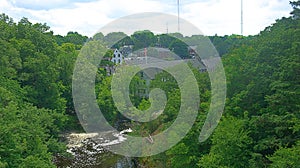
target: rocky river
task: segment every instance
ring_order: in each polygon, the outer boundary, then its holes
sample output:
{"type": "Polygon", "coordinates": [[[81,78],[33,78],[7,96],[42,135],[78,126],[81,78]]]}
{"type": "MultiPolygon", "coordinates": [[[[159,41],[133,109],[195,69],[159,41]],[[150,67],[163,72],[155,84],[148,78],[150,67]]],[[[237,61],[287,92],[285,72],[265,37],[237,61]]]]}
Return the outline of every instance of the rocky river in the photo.
{"type": "Polygon", "coordinates": [[[122,156],[114,154],[104,148],[109,148],[109,146],[115,145],[126,141],[126,133],[133,131],[130,129],[126,129],[120,132],[113,132],[91,133],[71,133],[65,136],[68,143],[68,150],[69,156],[62,156],[60,155],[56,156],[54,161],[58,168],[64,168],[68,167],[73,168],[85,168],[83,167],[96,168],[134,168],[138,166],[136,159],[122,156]]]}

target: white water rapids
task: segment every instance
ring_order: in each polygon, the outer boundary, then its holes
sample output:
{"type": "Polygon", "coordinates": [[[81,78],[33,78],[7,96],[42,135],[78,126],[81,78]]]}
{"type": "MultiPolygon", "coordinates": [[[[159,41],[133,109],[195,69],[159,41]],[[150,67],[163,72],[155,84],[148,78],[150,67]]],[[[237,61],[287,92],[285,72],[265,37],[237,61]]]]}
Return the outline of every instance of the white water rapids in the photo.
{"type": "MultiPolygon", "coordinates": [[[[104,147],[108,147],[114,145],[119,144],[127,140],[126,133],[132,132],[131,128],[119,132],[113,132],[91,133],[72,133],[65,135],[68,143],[67,146],[67,152],[73,155],[73,159],[69,160],[64,160],[64,158],[61,158],[58,160],[61,165],[66,164],[68,165],[65,167],[98,167],[125,168],[130,167],[128,168],[136,167],[133,162],[131,158],[116,155],[106,150],[104,147]]],[[[66,166],[61,166],[64,167],[66,166]]]]}
{"type": "MultiPolygon", "coordinates": [[[[72,149],[82,147],[83,144],[88,140],[92,139],[97,142],[97,145],[93,147],[96,151],[99,148],[97,147],[102,147],[109,146],[121,143],[126,140],[126,136],[125,133],[129,133],[133,130],[129,128],[124,130],[119,133],[113,132],[95,133],[72,133],[66,136],[68,143],[67,145],[69,154],[70,153],[73,154],[72,149]]],[[[100,152],[102,151],[97,151],[100,152]]]]}

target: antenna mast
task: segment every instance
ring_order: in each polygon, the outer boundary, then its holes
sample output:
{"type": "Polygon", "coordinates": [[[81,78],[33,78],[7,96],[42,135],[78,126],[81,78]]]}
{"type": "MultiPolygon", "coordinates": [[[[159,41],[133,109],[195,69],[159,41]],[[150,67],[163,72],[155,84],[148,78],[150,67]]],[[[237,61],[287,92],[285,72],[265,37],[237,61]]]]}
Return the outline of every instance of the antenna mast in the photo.
{"type": "Polygon", "coordinates": [[[177,0],[177,5],[178,19],[178,34],[180,31],[180,13],[179,4],[179,0],[177,0]]]}
{"type": "Polygon", "coordinates": [[[241,35],[243,35],[243,23],[244,25],[243,21],[244,23],[243,18],[243,0],[241,0],[241,35]]]}
{"type": "Polygon", "coordinates": [[[168,22],[166,24],[166,33],[168,34],[169,33],[168,22]]]}

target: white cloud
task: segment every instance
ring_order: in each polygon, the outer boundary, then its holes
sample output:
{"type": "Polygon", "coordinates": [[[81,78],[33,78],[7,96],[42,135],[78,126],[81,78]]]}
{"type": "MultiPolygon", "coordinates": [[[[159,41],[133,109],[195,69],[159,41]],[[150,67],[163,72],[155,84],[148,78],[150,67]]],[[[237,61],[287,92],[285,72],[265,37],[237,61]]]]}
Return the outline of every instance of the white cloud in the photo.
{"type": "MultiPolygon", "coordinates": [[[[4,12],[18,21],[22,17],[26,17],[33,22],[38,22],[47,23],[56,34],[65,34],[69,31],[78,31],[79,33],[91,36],[103,26],[113,20],[126,15],[142,12],[163,12],[177,15],[177,10],[176,5],[177,1],[173,0],[111,0],[77,0],[73,1],[69,0],[47,0],[43,1],[37,0],[0,0],[0,13],[4,12]]],[[[186,0],[181,2],[181,17],[189,21],[199,27],[205,34],[212,35],[216,33],[220,35],[229,34],[240,34],[240,0],[186,0]]],[[[244,0],[244,31],[246,35],[258,33],[277,19],[284,16],[288,16],[291,9],[288,2],[284,0],[244,0]]]]}
{"type": "Polygon", "coordinates": [[[248,6],[245,10],[245,23],[244,27],[247,34],[256,34],[263,30],[265,27],[269,26],[273,23],[275,23],[275,20],[284,17],[288,17],[291,10],[292,10],[287,1],[277,0],[271,0],[273,1],[267,0],[262,0],[260,1],[252,1],[255,3],[251,3],[251,1],[244,3],[248,6]]]}
{"type": "Polygon", "coordinates": [[[29,9],[38,10],[47,10],[55,8],[59,8],[70,7],[71,4],[71,7],[73,3],[76,2],[85,2],[96,1],[94,0],[8,0],[12,5],[16,7],[29,9]]]}
{"type": "MultiPolygon", "coordinates": [[[[241,30],[241,0],[212,0],[214,1],[199,2],[186,5],[182,8],[184,12],[183,17],[190,20],[200,28],[206,34],[212,35],[212,34],[216,33],[220,35],[229,34],[240,34],[241,30]]],[[[276,20],[284,16],[289,16],[289,12],[291,9],[286,1],[278,0],[244,0],[244,34],[248,35],[252,35],[257,34],[267,26],[268,26],[276,20]]]]}

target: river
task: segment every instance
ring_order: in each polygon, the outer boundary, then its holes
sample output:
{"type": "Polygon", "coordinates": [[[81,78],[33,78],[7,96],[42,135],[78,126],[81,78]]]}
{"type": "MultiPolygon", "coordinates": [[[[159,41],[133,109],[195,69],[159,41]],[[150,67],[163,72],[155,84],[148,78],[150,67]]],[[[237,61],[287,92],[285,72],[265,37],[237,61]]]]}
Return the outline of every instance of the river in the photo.
{"type": "Polygon", "coordinates": [[[112,145],[118,144],[126,141],[126,133],[131,132],[131,129],[126,129],[119,133],[115,132],[91,133],[71,133],[65,136],[68,143],[67,145],[68,149],[69,156],[65,156],[57,155],[54,161],[57,167],[62,168],[70,167],[79,168],[89,167],[90,168],[98,167],[103,168],[133,168],[138,167],[137,160],[133,158],[126,157],[114,154],[105,149],[104,147],[108,147],[112,145]]]}

